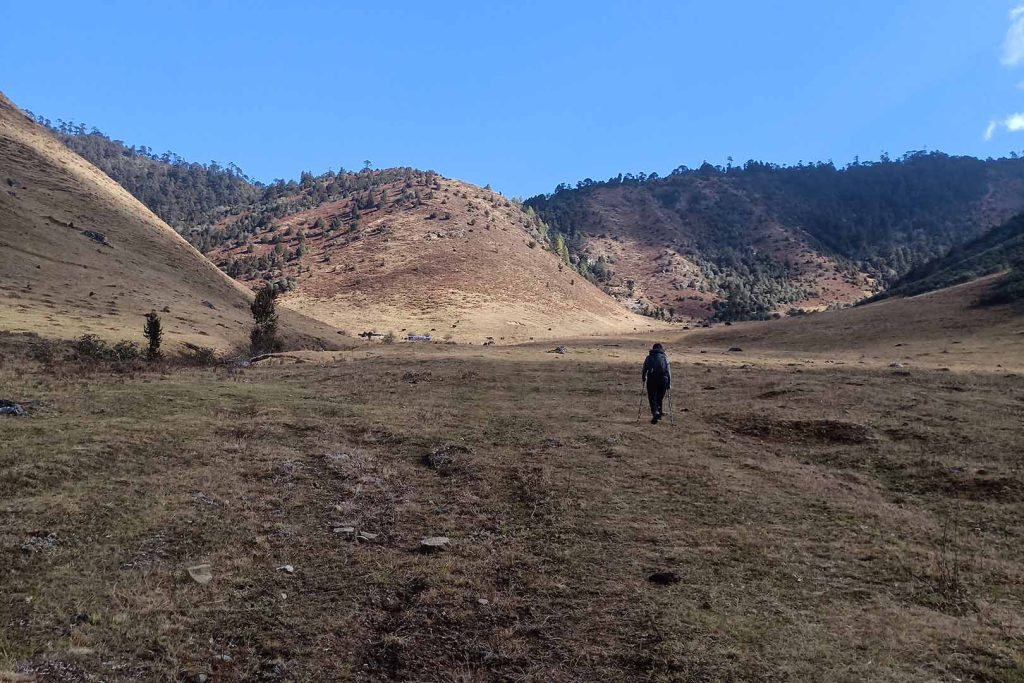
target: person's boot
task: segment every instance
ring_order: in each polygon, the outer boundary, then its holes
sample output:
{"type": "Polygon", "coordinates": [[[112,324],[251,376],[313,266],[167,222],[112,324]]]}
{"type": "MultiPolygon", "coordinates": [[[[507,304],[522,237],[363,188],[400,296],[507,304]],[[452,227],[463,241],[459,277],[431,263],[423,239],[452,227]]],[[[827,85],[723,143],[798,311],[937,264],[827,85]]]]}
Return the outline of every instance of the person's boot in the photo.
{"type": "Polygon", "coordinates": [[[651,423],[652,424],[657,424],[660,418],[660,415],[656,414],[652,416],[651,423]]]}

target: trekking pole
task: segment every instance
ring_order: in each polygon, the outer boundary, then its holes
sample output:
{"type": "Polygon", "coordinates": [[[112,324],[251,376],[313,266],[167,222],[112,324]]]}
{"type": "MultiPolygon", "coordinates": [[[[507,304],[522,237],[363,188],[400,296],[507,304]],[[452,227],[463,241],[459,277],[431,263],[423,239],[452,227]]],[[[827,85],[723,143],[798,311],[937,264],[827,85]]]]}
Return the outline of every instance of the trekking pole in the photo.
{"type": "Polygon", "coordinates": [[[672,398],[671,400],[672,393],[670,389],[667,391],[668,397],[668,413],[670,421],[670,424],[674,425],[674,414],[672,410],[672,398]]]}
{"type": "Polygon", "coordinates": [[[640,417],[643,407],[643,403],[644,391],[646,383],[644,382],[642,385],[642,389],[640,395],[640,400],[638,408],[638,412],[636,422],[639,423],[640,417]]]}

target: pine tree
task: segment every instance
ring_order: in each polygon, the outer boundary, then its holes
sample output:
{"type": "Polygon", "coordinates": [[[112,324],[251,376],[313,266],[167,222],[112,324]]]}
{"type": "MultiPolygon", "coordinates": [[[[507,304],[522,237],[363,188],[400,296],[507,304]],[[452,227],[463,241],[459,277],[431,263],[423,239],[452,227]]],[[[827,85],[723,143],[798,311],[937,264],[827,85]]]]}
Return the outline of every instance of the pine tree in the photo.
{"type": "Polygon", "coordinates": [[[282,343],[277,337],[277,327],[278,317],[275,304],[276,290],[271,286],[267,286],[258,291],[254,300],[250,307],[254,320],[254,326],[250,334],[251,348],[253,355],[278,351],[282,348],[282,343]]]}
{"type": "Polygon", "coordinates": [[[152,361],[159,359],[161,355],[160,348],[162,340],[162,327],[160,319],[158,315],[154,310],[145,315],[146,320],[144,328],[144,335],[148,342],[147,355],[147,359],[152,361]]]}

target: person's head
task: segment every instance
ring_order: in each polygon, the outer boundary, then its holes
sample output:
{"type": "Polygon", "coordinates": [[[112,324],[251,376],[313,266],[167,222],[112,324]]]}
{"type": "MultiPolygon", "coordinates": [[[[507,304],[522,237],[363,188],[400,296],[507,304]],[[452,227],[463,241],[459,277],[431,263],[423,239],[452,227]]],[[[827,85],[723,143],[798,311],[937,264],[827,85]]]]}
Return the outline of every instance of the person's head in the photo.
{"type": "Polygon", "coordinates": [[[655,343],[652,348],[652,351],[663,351],[663,347],[661,343],[655,343]]]}

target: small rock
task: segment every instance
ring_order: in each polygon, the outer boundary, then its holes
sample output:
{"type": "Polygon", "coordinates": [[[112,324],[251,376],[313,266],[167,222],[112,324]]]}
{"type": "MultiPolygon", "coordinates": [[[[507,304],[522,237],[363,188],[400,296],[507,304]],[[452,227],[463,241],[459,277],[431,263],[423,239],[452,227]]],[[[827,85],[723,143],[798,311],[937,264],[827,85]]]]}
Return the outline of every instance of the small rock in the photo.
{"type": "Polygon", "coordinates": [[[479,605],[485,606],[489,605],[489,600],[485,598],[479,598],[477,601],[479,605]]]}
{"type": "Polygon", "coordinates": [[[22,416],[27,413],[22,405],[12,401],[0,399],[0,415],[7,415],[22,416]]]}
{"type": "Polygon", "coordinates": [[[742,352],[742,348],[738,347],[731,347],[727,350],[730,352],[742,352]]]}
{"type": "Polygon", "coordinates": [[[651,574],[647,580],[658,585],[669,585],[681,582],[681,577],[673,571],[661,571],[651,574]]]}
{"type": "Polygon", "coordinates": [[[379,534],[364,531],[360,531],[357,537],[357,541],[368,542],[372,542],[376,540],[379,536],[379,534]]]}
{"type": "Polygon", "coordinates": [[[288,564],[277,567],[278,571],[283,571],[290,574],[294,574],[295,570],[293,566],[289,564],[288,564]]]}
{"type": "Polygon", "coordinates": [[[891,368],[903,368],[906,366],[902,363],[898,362],[893,362],[889,364],[890,369],[891,368]]]}
{"type": "Polygon", "coordinates": [[[202,564],[200,565],[192,566],[187,568],[187,572],[192,579],[201,585],[206,585],[212,581],[212,569],[210,564],[202,564]]]}
{"type": "Polygon", "coordinates": [[[68,648],[68,654],[75,656],[89,656],[95,653],[95,651],[93,648],[77,646],[68,648]]]}
{"type": "Polygon", "coordinates": [[[566,354],[568,349],[564,346],[559,345],[561,346],[558,346],[554,349],[548,352],[550,353],[561,354],[566,354]]]}
{"type": "Polygon", "coordinates": [[[449,547],[451,542],[449,538],[444,536],[438,536],[434,537],[425,537],[420,542],[420,549],[425,552],[434,552],[449,547]]]}
{"type": "Polygon", "coordinates": [[[355,537],[356,531],[355,527],[349,526],[339,526],[332,529],[333,533],[338,534],[342,534],[349,538],[355,537]]]}

